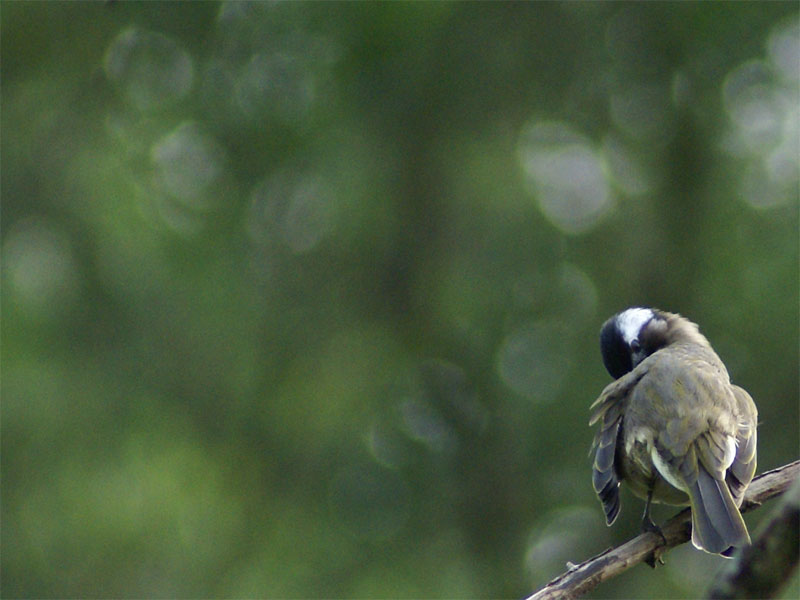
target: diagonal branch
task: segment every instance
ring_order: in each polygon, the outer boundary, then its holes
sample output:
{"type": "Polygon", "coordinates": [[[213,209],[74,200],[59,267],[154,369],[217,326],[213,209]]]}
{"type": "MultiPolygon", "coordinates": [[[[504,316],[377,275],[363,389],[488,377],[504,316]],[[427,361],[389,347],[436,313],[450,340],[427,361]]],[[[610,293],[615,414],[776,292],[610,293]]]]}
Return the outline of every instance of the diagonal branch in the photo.
{"type": "MultiPolygon", "coordinates": [[[[647,558],[655,550],[664,551],[690,540],[690,511],[687,507],[661,527],[666,543],[654,532],[644,533],[616,548],[609,549],[582,563],[574,566],[531,596],[526,600],[550,600],[575,598],[586,593],[602,582],[619,574],[647,558]]],[[[744,501],[741,508],[742,512],[758,507],[761,503],[782,493],[800,476],[800,460],[764,473],[754,478],[746,492],[744,501]]]]}

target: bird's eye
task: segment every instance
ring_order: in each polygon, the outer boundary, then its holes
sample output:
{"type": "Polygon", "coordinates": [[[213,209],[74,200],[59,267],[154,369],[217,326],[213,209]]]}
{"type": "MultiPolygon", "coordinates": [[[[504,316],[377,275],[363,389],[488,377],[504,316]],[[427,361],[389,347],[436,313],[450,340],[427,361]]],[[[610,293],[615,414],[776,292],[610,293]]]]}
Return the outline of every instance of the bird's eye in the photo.
{"type": "Polygon", "coordinates": [[[640,343],[638,339],[634,339],[630,344],[630,346],[631,350],[635,353],[640,351],[641,349],[640,343]]]}

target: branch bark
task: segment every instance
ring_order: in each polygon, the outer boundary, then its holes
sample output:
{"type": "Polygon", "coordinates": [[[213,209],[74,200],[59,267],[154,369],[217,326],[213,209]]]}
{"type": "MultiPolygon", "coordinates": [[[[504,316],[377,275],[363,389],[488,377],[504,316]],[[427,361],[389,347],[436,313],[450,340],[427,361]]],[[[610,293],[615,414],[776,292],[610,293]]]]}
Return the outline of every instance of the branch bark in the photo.
{"type": "MultiPolygon", "coordinates": [[[[584,562],[574,566],[531,596],[527,600],[558,600],[579,597],[592,589],[602,582],[619,574],[642,561],[654,551],[664,552],[668,549],[687,542],[690,538],[690,511],[687,507],[661,527],[666,543],[658,534],[650,532],[644,533],[616,548],[611,548],[584,562]]],[[[757,507],[767,500],[783,493],[792,483],[800,477],[800,460],[798,460],[755,477],[747,489],[741,511],[745,512],[757,507]]]]}

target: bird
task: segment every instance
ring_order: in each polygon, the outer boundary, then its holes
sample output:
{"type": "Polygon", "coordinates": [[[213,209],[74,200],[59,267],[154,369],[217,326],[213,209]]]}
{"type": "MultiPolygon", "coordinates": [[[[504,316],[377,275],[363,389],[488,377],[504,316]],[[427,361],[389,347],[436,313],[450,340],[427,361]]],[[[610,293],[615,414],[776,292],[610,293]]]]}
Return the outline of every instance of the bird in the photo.
{"type": "Polygon", "coordinates": [[[691,506],[691,540],[695,548],[730,558],[735,549],[750,544],[750,536],[739,509],[756,469],[757,409],[749,393],[731,382],[727,369],[697,325],[678,314],[647,307],[631,307],[610,317],[601,328],[600,341],[603,364],[614,380],[607,385],[591,406],[590,426],[599,425],[593,443],[593,487],[602,504],[608,527],[614,523],[620,510],[620,483],[624,481],[636,497],[646,500],[641,530],[662,533],[650,516],[651,502],[691,506]]]}

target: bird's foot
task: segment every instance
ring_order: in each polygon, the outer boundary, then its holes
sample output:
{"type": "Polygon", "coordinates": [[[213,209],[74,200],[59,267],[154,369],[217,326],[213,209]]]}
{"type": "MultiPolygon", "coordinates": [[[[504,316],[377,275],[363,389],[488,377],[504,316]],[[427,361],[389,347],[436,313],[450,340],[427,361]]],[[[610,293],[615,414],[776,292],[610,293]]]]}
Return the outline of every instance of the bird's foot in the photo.
{"type": "Polygon", "coordinates": [[[662,529],[649,518],[645,518],[642,522],[642,533],[655,533],[661,538],[662,544],[651,552],[645,559],[645,561],[651,568],[655,569],[658,564],[665,564],[663,557],[664,550],[662,546],[666,546],[667,541],[663,533],[662,529]]]}
{"type": "Polygon", "coordinates": [[[653,550],[644,560],[651,568],[655,569],[657,565],[664,565],[665,563],[663,556],[664,550],[660,547],[653,550]]]}

